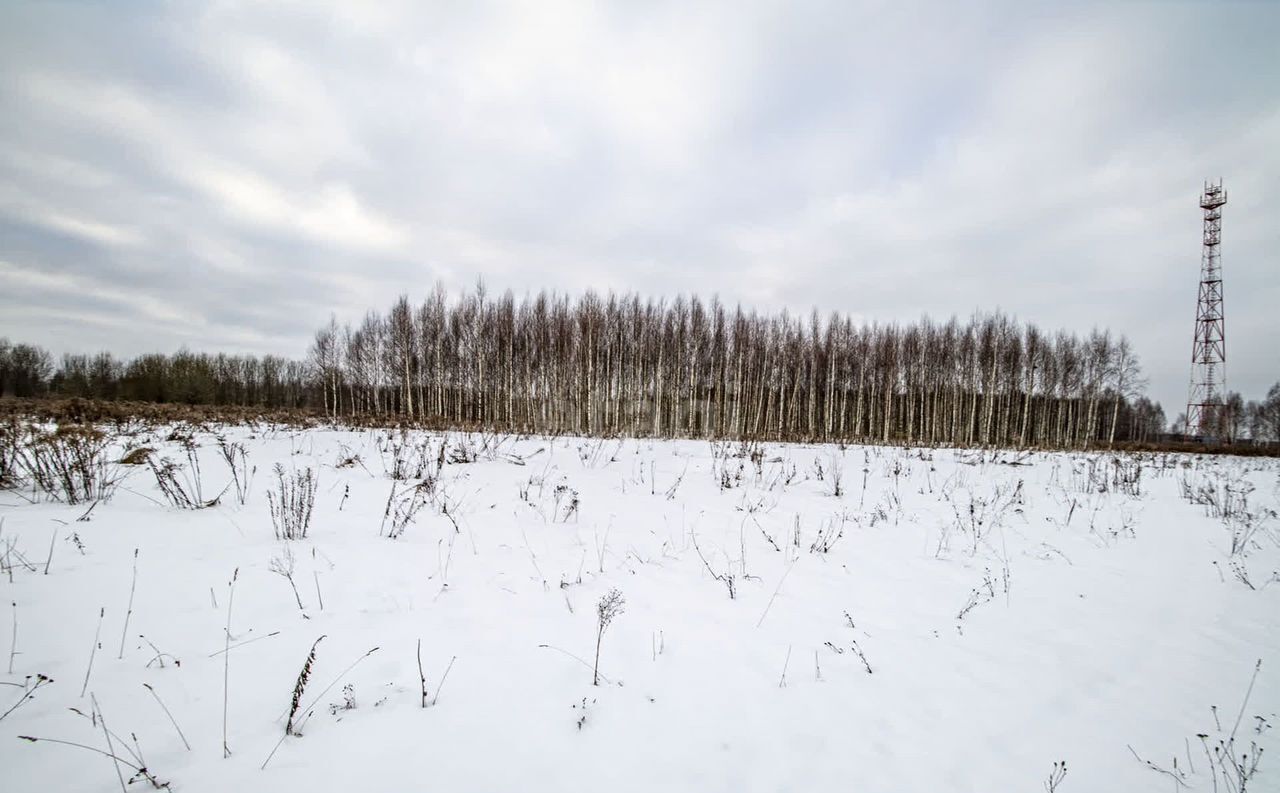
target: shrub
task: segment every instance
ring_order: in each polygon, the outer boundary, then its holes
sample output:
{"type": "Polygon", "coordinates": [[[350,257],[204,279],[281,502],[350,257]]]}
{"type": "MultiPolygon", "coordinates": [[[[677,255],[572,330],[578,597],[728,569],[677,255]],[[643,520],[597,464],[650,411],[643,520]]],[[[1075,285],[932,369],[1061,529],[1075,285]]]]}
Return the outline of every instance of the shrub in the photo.
{"type": "Polygon", "coordinates": [[[17,454],[21,433],[21,428],[16,420],[0,423],[0,488],[15,487],[19,482],[17,463],[17,454]]]}
{"type": "Polygon", "coordinates": [[[33,487],[67,504],[77,504],[109,498],[119,480],[114,465],[108,461],[106,453],[111,440],[93,427],[61,426],[51,433],[30,429],[26,438],[14,440],[10,453],[13,467],[30,481],[33,487]]]}
{"type": "Polygon", "coordinates": [[[298,540],[306,538],[313,510],[317,485],[314,471],[310,468],[287,475],[282,465],[276,464],[274,468],[278,490],[268,490],[268,498],[273,526],[276,538],[282,540],[298,540]]]}

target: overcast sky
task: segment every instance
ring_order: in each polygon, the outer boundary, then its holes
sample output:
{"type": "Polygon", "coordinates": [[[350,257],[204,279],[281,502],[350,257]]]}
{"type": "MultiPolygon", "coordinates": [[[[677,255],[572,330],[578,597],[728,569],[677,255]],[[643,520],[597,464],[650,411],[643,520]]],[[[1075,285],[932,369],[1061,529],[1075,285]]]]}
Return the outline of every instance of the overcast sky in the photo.
{"type": "Polygon", "coordinates": [[[866,320],[891,321],[999,309],[1050,329],[1106,327],[1129,336],[1170,419],[1185,405],[1201,236],[1198,196],[1203,178],[1223,176],[1230,196],[1223,223],[1229,386],[1257,399],[1280,373],[1280,3],[1169,2],[1085,4],[722,3],[303,2],[291,3],[4,2],[0,7],[0,335],[65,351],[228,350],[303,355],[311,334],[332,312],[351,321],[404,293],[421,300],[435,278],[458,290],[483,277],[490,292],[633,290],[655,297],[695,293],[761,309],[838,310],[866,320]]]}

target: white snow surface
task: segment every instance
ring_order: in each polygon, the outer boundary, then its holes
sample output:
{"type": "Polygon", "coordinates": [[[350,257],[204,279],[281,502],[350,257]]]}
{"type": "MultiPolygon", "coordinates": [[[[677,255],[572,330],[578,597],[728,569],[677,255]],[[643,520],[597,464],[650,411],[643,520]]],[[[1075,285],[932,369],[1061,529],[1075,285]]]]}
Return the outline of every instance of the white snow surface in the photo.
{"type": "MultiPolygon", "coordinates": [[[[74,741],[106,750],[104,732],[89,719],[95,696],[121,758],[138,751],[150,772],[179,791],[815,791],[1043,791],[1055,760],[1069,766],[1058,792],[1173,790],[1177,773],[1191,790],[1214,789],[1200,733],[1211,746],[1235,729],[1237,753],[1266,748],[1248,790],[1280,790],[1280,549],[1276,543],[1280,469],[1275,459],[1015,452],[466,435],[400,431],[224,427],[215,434],[243,443],[255,475],[243,505],[231,487],[212,508],[182,511],[166,503],[148,466],[132,466],[112,497],[87,512],[27,490],[0,492],[0,554],[4,559],[0,671],[6,671],[16,603],[16,651],[0,692],[0,712],[20,700],[27,675],[53,678],[0,722],[0,789],[7,791],[111,791],[121,788],[111,759],[82,749],[18,736],[74,741]],[[289,472],[313,468],[319,482],[309,537],[287,543],[275,539],[268,501],[277,462],[289,472]],[[1247,493],[1247,517],[1224,518],[1182,496],[1197,484],[1247,493]],[[302,704],[317,700],[298,737],[283,738],[294,684],[312,645],[322,635],[302,704]],[[617,587],[626,607],[602,635],[599,686],[592,685],[598,600],[617,587]],[[290,548],[301,611],[287,580],[269,568],[290,548]],[[416,495],[422,505],[397,538],[385,536],[416,495]],[[431,706],[422,708],[416,650],[419,641],[431,706]],[[189,751],[144,683],[159,695],[190,743],[189,751]],[[1254,533],[1239,554],[1230,547],[1246,518],[1254,533]],[[441,446],[474,462],[439,461],[441,446]],[[406,479],[392,479],[397,446],[406,479]],[[125,629],[136,550],[136,589],[125,629]],[[229,604],[231,652],[223,656],[229,604]],[[229,759],[223,753],[224,696],[229,759]]],[[[212,430],[195,433],[206,499],[231,481],[212,430]]],[[[186,463],[184,447],[161,430],[119,441],[186,463]]]]}

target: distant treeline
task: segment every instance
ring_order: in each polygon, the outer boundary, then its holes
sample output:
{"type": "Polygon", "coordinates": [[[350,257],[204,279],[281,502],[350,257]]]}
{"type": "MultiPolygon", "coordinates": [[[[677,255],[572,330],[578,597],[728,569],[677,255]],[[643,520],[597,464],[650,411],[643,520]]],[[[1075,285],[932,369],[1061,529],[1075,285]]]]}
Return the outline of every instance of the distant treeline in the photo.
{"type": "MultiPolygon", "coordinates": [[[[370,311],[355,327],[331,321],[316,334],[306,359],[178,353],[120,361],[107,354],[64,357],[59,367],[39,348],[0,342],[0,392],[18,395],[48,394],[174,403],[316,409],[333,416],[532,432],[803,440],[846,440],[1065,447],[1157,441],[1168,427],[1163,409],[1143,396],[1140,366],[1126,339],[1098,329],[1084,336],[1061,331],[1051,334],[998,313],[939,322],[925,318],[909,324],[856,324],[849,316],[766,314],[684,296],[671,301],[589,292],[577,298],[546,292],[518,299],[509,292],[491,299],[482,288],[452,298],[439,286],[418,306],[401,297],[385,315],[370,311]]],[[[1221,438],[1267,437],[1260,405],[1241,403],[1224,413],[1221,438]]]]}
{"type": "Polygon", "coordinates": [[[315,374],[306,363],[275,356],[254,356],[179,352],[172,355],[148,354],[124,361],[104,352],[93,355],[66,354],[57,366],[48,352],[31,344],[12,345],[0,338],[0,395],[23,397],[51,396],[196,405],[223,405],[292,408],[321,404],[315,374]]]}

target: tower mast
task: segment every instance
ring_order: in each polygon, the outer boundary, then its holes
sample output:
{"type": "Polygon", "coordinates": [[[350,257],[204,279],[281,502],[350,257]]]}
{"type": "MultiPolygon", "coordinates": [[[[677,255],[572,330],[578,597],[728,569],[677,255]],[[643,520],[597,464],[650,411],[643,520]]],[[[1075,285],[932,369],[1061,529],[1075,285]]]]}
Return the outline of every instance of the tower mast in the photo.
{"type": "Polygon", "coordinates": [[[1187,411],[1186,433],[1208,439],[1219,436],[1225,386],[1225,337],[1222,278],[1220,253],[1222,208],[1228,201],[1220,179],[1216,184],[1206,182],[1200,200],[1203,216],[1203,239],[1201,267],[1192,355],[1192,363],[1187,411]]]}

